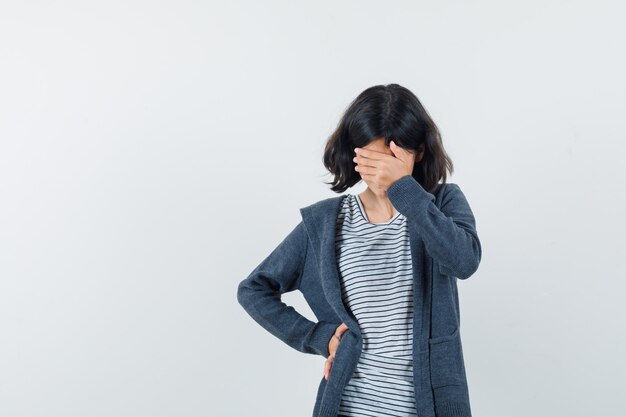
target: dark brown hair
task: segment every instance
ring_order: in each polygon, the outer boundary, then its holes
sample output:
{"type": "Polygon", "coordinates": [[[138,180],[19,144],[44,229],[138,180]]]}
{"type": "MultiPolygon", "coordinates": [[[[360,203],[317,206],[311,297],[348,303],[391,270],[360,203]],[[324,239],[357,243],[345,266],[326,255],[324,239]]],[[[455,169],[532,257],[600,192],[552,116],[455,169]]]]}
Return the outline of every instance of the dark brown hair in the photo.
{"type": "Polygon", "coordinates": [[[387,146],[392,139],[402,148],[416,151],[423,142],[425,147],[423,159],[415,164],[412,175],[427,192],[434,192],[440,180],[445,184],[448,170],[452,175],[453,164],[443,147],[440,132],[432,119],[416,96],[406,88],[396,84],[371,86],[358,95],[348,106],[336,128],[327,141],[323,157],[323,164],[335,178],[325,184],[332,184],[331,189],[340,194],[362,180],[355,168],[355,164],[353,160],[355,147],[363,147],[373,140],[383,137],[387,146]]]}

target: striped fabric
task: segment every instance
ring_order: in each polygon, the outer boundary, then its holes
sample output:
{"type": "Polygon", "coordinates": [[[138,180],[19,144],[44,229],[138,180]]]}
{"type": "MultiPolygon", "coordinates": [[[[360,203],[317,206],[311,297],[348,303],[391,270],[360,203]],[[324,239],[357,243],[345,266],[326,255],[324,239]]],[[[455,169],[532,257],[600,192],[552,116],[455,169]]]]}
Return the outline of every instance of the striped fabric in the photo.
{"type": "Polygon", "coordinates": [[[358,194],[347,194],[341,206],[337,221],[336,253],[344,303],[349,307],[357,319],[363,335],[363,350],[355,371],[344,390],[338,414],[348,417],[371,417],[388,416],[399,417],[416,416],[415,398],[413,385],[412,340],[413,307],[412,302],[412,264],[406,218],[399,211],[386,223],[369,223],[358,194]]]}

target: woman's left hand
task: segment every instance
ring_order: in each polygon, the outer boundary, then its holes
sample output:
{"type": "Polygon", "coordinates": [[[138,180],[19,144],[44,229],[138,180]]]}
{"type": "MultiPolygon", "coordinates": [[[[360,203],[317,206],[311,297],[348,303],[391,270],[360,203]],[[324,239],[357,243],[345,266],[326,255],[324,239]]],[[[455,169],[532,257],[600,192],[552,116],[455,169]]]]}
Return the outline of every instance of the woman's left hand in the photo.
{"type": "Polygon", "coordinates": [[[413,170],[415,158],[415,154],[398,146],[394,141],[390,141],[390,149],[393,155],[364,148],[354,148],[357,155],[352,159],[357,165],[354,170],[358,171],[362,178],[370,184],[374,184],[385,191],[397,180],[406,175],[411,175],[413,170]]]}

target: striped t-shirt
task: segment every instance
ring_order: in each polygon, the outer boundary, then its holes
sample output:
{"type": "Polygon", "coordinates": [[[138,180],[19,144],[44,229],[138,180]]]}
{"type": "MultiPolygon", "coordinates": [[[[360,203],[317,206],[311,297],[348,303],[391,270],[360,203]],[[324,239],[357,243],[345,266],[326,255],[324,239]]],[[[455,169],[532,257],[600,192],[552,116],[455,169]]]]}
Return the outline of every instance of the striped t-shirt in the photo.
{"type": "Polygon", "coordinates": [[[340,275],[343,300],[356,317],[363,336],[362,353],[354,373],[344,389],[339,410],[339,416],[360,417],[391,416],[396,417],[416,416],[415,397],[413,385],[412,343],[413,303],[412,294],[413,290],[412,263],[406,217],[397,212],[391,220],[381,223],[369,223],[358,194],[347,194],[341,206],[337,221],[336,256],[340,275]]]}

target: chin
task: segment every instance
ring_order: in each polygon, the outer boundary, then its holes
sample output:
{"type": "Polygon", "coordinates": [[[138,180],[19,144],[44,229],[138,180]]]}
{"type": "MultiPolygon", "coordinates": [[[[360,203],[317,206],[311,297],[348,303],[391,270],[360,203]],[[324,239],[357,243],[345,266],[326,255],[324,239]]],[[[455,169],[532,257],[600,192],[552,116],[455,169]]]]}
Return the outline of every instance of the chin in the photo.
{"type": "Polygon", "coordinates": [[[383,197],[387,195],[386,190],[382,189],[378,187],[372,186],[374,187],[370,187],[371,191],[376,195],[380,197],[383,197]]]}

